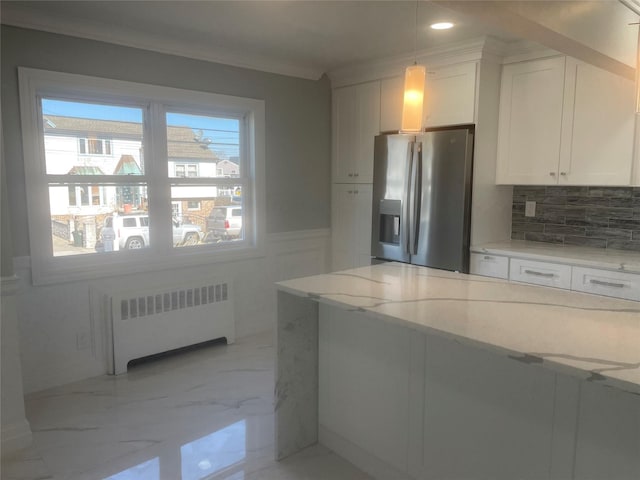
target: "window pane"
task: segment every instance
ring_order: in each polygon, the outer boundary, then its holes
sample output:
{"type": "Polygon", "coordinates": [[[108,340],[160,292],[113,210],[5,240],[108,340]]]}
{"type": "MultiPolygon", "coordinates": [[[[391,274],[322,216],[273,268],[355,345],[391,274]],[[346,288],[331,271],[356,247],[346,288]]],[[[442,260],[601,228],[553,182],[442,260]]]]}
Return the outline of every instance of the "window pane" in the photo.
{"type": "Polygon", "coordinates": [[[148,247],[150,243],[147,196],[147,186],[143,185],[67,184],[69,185],[49,185],[49,196],[53,252],[54,256],[90,254],[148,247]]]}
{"type": "Polygon", "coordinates": [[[236,242],[244,238],[243,220],[244,220],[241,191],[241,186],[184,186],[172,186],[172,209],[174,216],[173,233],[174,247],[191,246],[197,244],[216,244],[230,242],[236,242]],[[227,195],[237,191],[238,195],[227,195]]]}
{"type": "Polygon", "coordinates": [[[170,177],[203,177],[207,178],[220,177],[240,177],[240,123],[239,119],[175,113],[166,113],[167,127],[168,157],[169,163],[168,169],[170,177]]]}
{"type": "Polygon", "coordinates": [[[119,106],[77,102],[42,98],[42,117],[44,129],[44,139],[46,170],[47,174],[64,175],[141,175],[144,171],[142,109],[119,106]]]}

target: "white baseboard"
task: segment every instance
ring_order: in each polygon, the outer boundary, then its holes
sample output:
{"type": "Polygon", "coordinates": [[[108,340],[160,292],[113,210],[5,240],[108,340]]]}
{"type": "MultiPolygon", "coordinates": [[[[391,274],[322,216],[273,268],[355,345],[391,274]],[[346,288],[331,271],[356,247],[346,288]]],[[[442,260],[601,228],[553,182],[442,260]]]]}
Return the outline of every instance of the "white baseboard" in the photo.
{"type": "Polygon", "coordinates": [[[345,438],[320,424],[319,427],[319,443],[328,448],[354,465],[361,470],[375,478],[381,480],[415,480],[406,473],[399,470],[361,448],[345,438]]]}
{"type": "Polygon", "coordinates": [[[30,445],[32,441],[32,433],[28,422],[25,418],[24,420],[11,424],[2,426],[1,433],[1,449],[2,457],[4,458],[30,445]]]}

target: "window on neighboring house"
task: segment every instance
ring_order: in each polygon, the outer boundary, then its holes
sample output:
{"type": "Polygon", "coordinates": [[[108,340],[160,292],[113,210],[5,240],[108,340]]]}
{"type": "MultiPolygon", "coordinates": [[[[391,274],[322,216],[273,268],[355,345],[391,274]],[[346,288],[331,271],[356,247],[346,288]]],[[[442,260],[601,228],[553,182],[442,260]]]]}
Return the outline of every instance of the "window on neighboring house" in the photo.
{"type": "Polygon", "coordinates": [[[96,206],[105,205],[104,187],[93,185],[68,185],[68,203],[69,207],[96,206]]]}
{"type": "Polygon", "coordinates": [[[174,176],[179,178],[190,177],[198,177],[198,164],[174,164],[174,176]]]}
{"type": "Polygon", "coordinates": [[[98,138],[78,138],[79,147],[79,151],[81,154],[96,155],[111,155],[111,140],[98,138]]]}
{"type": "Polygon", "coordinates": [[[20,93],[23,100],[23,141],[27,178],[27,190],[33,276],[36,283],[66,279],[81,278],[172,266],[202,264],[203,253],[208,262],[255,255],[261,243],[264,225],[255,208],[264,202],[263,173],[264,155],[264,101],[79,76],[20,68],[20,93]],[[240,207],[232,230],[209,219],[213,208],[231,204],[240,207]],[[217,163],[232,157],[239,166],[238,178],[225,178],[216,167],[217,163]],[[182,218],[181,206],[201,212],[182,218]],[[241,191],[244,195],[229,195],[241,191]],[[128,241],[134,235],[137,241],[128,241]]]}

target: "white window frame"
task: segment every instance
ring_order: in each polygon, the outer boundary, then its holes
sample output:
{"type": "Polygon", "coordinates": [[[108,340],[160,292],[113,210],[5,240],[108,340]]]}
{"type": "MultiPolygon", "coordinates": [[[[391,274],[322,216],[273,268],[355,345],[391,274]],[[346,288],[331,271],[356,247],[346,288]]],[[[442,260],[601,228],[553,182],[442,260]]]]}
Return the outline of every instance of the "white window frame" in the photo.
{"type": "MultiPolygon", "coordinates": [[[[44,284],[95,278],[171,268],[178,268],[264,256],[265,224],[265,102],[261,100],[217,94],[20,67],[19,74],[20,99],[32,275],[33,284],[44,284]],[[44,153],[44,135],[39,103],[41,97],[66,99],[71,101],[100,102],[144,108],[145,175],[128,177],[131,182],[147,182],[149,196],[150,233],[154,240],[149,247],[140,250],[65,256],[53,256],[49,196],[44,153]],[[177,179],[169,177],[167,165],[166,111],[239,118],[243,125],[241,141],[243,152],[240,169],[243,180],[244,240],[227,243],[174,248],[172,238],[171,184],[177,179]]],[[[108,179],[101,176],[84,177],[83,182],[108,183],[108,179]]],[[[207,178],[190,180],[207,184],[207,178]]]]}

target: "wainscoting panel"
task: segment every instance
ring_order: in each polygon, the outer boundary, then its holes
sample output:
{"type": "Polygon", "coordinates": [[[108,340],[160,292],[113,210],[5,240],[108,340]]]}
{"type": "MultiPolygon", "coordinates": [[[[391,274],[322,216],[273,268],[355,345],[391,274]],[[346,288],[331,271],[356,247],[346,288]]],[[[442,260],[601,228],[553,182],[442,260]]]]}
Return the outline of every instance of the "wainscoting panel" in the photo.
{"type": "Polygon", "coordinates": [[[153,322],[157,315],[149,316],[149,305],[156,312],[156,295],[161,295],[164,303],[164,293],[176,292],[178,309],[165,313],[162,305],[163,315],[188,312],[202,309],[202,290],[200,294],[201,305],[195,307],[196,297],[192,292],[193,307],[189,307],[189,290],[204,286],[197,282],[202,279],[212,280],[205,286],[213,285],[215,299],[215,285],[227,283],[229,299],[236,338],[272,330],[275,324],[275,282],[292,278],[326,272],[330,234],[329,228],[272,234],[267,235],[264,256],[256,258],[100,279],[41,286],[31,286],[29,257],[15,258],[14,262],[19,282],[17,302],[20,332],[20,342],[25,394],[107,373],[113,365],[110,322],[106,321],[108,309],[114,307],[116,312],[124,313],[123,301],[127,301],[128,322],[135,311],[135,321],[146,320],[153,322]],[[127,291],[135,293],[123,296],[114,304],[105,299],[105,294],[127,291]],[[181,299],[179,291],[184,291],[184,309],[180,309],[181,299]],[[142,304],[146,315],[140,317],[142,304]],[[154,296],[150,304],[148,296],[154,296]]]}

